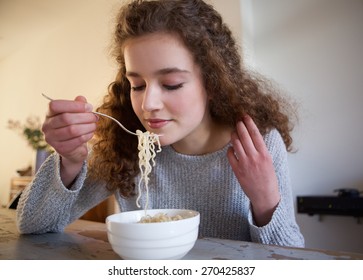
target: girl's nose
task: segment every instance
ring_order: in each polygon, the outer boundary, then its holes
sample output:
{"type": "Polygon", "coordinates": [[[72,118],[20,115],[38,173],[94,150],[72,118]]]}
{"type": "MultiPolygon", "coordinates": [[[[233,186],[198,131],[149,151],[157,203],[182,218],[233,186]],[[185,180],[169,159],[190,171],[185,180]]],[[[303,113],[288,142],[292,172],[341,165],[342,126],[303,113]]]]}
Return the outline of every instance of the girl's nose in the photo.
{"type": "Polygon", "coordinates": [[[161,109],[163,105],[161,97],[161,90],[159,89],[155,86],[147,86],[144,92],[144,95],[142,105],[142,109],[145,111],[149,112],[161,109]]]}

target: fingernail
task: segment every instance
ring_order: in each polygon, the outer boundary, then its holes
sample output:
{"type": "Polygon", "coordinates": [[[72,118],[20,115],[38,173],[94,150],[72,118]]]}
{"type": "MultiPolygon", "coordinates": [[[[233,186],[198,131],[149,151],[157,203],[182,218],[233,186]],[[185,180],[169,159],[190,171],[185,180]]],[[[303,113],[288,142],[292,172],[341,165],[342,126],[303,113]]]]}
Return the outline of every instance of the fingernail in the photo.
{"type": "Polygon", "coordinates": [[[92,112],[93,108],[93,106],[91,104],[87,103],[85,105],[85,111],[88,112],[92,112]]]}

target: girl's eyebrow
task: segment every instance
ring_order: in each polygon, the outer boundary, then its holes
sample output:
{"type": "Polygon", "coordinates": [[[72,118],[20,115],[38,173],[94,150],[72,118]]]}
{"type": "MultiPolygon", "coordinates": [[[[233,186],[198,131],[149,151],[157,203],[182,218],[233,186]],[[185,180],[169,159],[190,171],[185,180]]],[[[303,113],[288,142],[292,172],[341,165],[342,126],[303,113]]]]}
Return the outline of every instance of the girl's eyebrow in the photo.
{"type": "MultiPolygon", "coordinates": [[[[181,69],[174,67],[172,68],[165,68],[158,70],[153,74],[158,75],[162,75],[174,73],[190,73],[190,71],[181,69]]],[[[127,77],[140,77],[140,74],[131,71],[127,71],[126,74],[127,77]]]]}

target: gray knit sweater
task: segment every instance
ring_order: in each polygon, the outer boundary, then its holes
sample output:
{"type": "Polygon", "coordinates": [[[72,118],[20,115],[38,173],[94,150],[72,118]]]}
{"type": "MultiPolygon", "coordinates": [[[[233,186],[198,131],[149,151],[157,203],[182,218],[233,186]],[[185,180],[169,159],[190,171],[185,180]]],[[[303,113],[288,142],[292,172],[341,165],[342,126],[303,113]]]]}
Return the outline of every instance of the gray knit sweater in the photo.
{"type": "MultiPolygon", "coordinates": [[[[304,246],[304,239],[295,220],[293,202],[288,171],[287,156],[284,144],[280,135],[275,129],[263,137],[272,158],[278,179],[281,196],[281,200],[273,215],[272,220],[266,225],[260,228],[254,225],[249,199],[244,193],[237,180],[229,164],[226,154],[229,145],[218,151],[209,154],[198,156],[183,155],[176,152],[169,146],[164,146],[162,152],[157,154],[156,164],[150,177],[149,188],[149,208],[157,209],[166,208],[178,208],[193,209],[199,211],[201,215],[200,236],[249,241],[286,246],[300,247],[304,246]]],[[[63,231],[67,225],[82,215],[88,210],[112,194],[106,187],[105,183],[92,180],[87,177],[87,168],[85,164],[71,188],[67,190],[60,180],[59,165],[60,159],[57,153],[48,158],[36,175],[33,181],[24,191],[18,204],[17,215],[18,230],[22,233],[34,233],[57,232],[63,231]]],[[[123,198],[116,191],[115,196],[122,211],[137,210],[136,198],[123,198]]],[[[139,178],[135,178],[137,186],[139,178]]],[[[145,205],[143,200],[140,205],[145,205]]]]}

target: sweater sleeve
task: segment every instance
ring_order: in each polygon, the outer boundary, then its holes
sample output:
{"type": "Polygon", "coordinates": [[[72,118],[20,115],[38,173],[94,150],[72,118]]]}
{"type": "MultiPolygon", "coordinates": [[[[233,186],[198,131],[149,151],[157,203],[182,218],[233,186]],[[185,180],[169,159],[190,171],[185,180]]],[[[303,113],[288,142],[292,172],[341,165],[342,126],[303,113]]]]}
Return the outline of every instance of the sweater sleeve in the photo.
{"type": "Polygon", "coordinates": [[[87,167],[85,162],[83,165],[81,171],[69,189],[64,186],[60,177],[60,156],[55,153],[48,157],[35,176],[33,180],[24,190],[20,197],[17,209],[17,225],[19,232],[23,234],[32,233],[62,232],[66,226],[84,214],[85,212],[105,199],[111,194],[104,185],[87,179],[87,167]]]}
{"type": "Polygon", "coordinates": [[[287,154],[283,140],[277,130],[273,130],[265,136],[265,142],[272,157],[279,185],[279,189],[281,198],[279,203],[273,214],[271,221],[266,225],[262,227],[257,227],[253,221],[252,213],[250,210],[248,219],[250,224],[250,232],[252,241],[265,244],[273,244],[282,246],[297,247],[304,247],[304,239],[296,222],[295,215],[292,192],[287,159],[287,154]]]}

